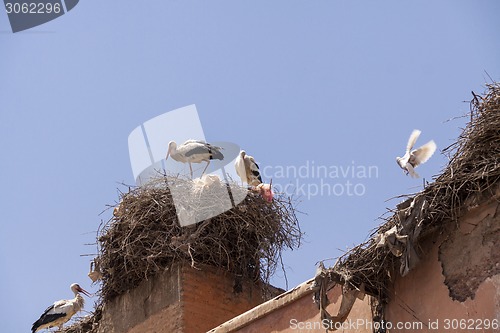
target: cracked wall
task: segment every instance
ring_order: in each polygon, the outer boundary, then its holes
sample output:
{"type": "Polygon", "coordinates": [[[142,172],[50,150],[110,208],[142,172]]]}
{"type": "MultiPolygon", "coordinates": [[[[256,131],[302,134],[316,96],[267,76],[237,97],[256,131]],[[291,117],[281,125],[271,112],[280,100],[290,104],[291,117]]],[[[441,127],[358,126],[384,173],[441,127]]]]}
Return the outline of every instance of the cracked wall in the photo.
{"type": "Polygon", "coordinates": [[[439,259],[445,279],[444,283],[448,286],[450,297],[455,300],[462,302],[469,298],[474,299],[476,291],[486,279],[500,273],[500,252],[499,248],[500,234],[500,205],[495,201],[488,204],[484,204],[468,212],[461,220],[459,229],[450,233],[449,237],[443,241],[439,248],[439,259]]]}
{"type": "Polygon", "coordinates": [[[184,264],[175,264],[169,269],[145,280],[137,287],[126,292],[105,305],[98,333],[171,333],[175,332],[194,333],[204,332],[262,303],[262,288],[249,280],[241,280],[242,292],[237,294],[233,293],[234,276],[221,270],[207,266],[196,269],[184,264]]]}
{"type": "MultiPolygon", "coordinates": [[[[484,326],[485,320],[500,320],[500,251],[498,247],[500,239],[500,203],[494,197],[467,211],[459,220],[458,224],[451,224],[445,229],[424,239],[419,246],[419,256],[421,260],[415,269],[403,278],[395,273],[394,282],[391,287],[391,300],[386,307],[386,320],[393,322],[421,323],[422,327],[414,331],[423,332],[436,332],[436,328],[443,332],[446,323],[455,320],[455,322],[477,323],[473,331],[492,332],[500,332],[484,326]]],[[[450,331],[459,332],[469,332],[472,328],[462,330],[458,328],[450,331]]]]}

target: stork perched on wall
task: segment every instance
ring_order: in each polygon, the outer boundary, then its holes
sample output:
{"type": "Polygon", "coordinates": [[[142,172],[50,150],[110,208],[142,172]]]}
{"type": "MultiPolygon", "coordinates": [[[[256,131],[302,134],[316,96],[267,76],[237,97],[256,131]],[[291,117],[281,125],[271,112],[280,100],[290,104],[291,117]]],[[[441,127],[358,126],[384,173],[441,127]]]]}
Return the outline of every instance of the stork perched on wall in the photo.
{"type": "Polygon", "coordinates": [[[396,159],[399,166],[408,174],[413,178],[417,178],[420,176],[413,170],[419,165],[426,162],[434,153],[437,147],[434,141],[432,140],[418,148],[419,149],[412,150],[417,140],[421,133],[420,130],[415,129],[411,134],[407,144],[405,155],[402,157],[397,157],[396,159]]]}
{"type": "Polygon", "coordinates": [[[45,328],[50,328],[58,326],[60,331],[64,323],[65,323],[75,314],[83,308],[84,304],[84,298],[78,293],[82,293],[89,297],[91,295],[77,284],[75,283],[70,286],[76,298],[69,300],[62,300],[56,301],[53,305],[49,306],[36,322],[32,325],[32,333],[45,328]]]}
{"type": "Polygon", "coordinates": [[[236,172],[241,179],[243,183],[247,183],[250,186],[256,186],[262,183],[262,179],[260,174],[259,167],[252,156],[246,154],[245,150],[241,150],[235,162],[235,166],[236,172]]]}
{"type": "Polygon", "coordinates": [[[221,152],[222,148],[210,144],[199,140],[189,140],[178,146],[175,141],[170,141],[169,144],[166,159],[170,156],[176,161],[189,164],[191,177],[193,177],[193,172],[191,163],[196,163],[207,162],[202,174],[206,171],[212,159],[223,160],[224,156],[221,152]]]}

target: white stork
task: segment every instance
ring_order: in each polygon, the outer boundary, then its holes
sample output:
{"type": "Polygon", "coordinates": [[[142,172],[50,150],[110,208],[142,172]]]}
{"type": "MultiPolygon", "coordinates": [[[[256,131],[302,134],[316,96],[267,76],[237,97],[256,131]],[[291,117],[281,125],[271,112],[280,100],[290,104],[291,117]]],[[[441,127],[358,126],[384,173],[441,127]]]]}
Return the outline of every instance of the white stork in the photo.
{"type": "Polygon", "coordinates": [[[241,150],[236,160],[235,165],[236,172],[241,179],[243,183],[247,183],[250,186],[256,186],[262,183],[262,179],[260,174],[259,167],[252,156],[246,154],[245,150],[241,150]]]}
{"type": "Polygon", "coordinates": [[[417,178],[420,176],[413,170],[419,165],[426,162],[434,153],[437,147],[434,141],[432,140],[418,148],[419,149],[412,150],[421,132],[420,130],[415,129],[410,136],[407,145],[406,151],[404,156],[396,158],[398,165],[408,174],[413,178],[417,178]]]}
{"type": "Polygon", "coordinates": [[[195,140],[188,140],[179,146],[177,146],[176,142],[172,141],[169,142],[168,151],[166,156],[166,160],[170,156],[176,161],[184,163],[188,163],[190,168],[191,177],[193,177],[193,172],[192,168],[191,163],[200,163],[204,161],[208,163],[202,173],[202,176],[210,164],[210,160],[215,159],[222,160],[225,158],[221,152],[222,148],[210,144],[203,141],[195,140]]]}
{"type": "Polygon", "coordinates": [[[72,316],[83,308],[84,304],[84,298],[78,293],[82,293],[89,297],[91,295],[77,284],[75,283],[70,286],[76,298],[69,300],[62,300],[56,301],[53,305],[49,306],[36,322],[32,325],[32,333],[45,328],[50,328],[58,326],[60,331],[64,323],[66,323],[72,316]]]}

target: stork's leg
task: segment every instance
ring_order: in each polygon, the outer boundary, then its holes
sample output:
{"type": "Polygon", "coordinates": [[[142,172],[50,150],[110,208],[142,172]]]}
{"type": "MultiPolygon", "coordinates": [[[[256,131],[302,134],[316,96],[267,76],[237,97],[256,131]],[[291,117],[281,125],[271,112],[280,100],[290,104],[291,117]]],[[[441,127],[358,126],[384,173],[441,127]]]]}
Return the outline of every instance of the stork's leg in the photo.
{"type": "Polygon", "coordinates": [[[193,172],[192,167],[190,162],[188,162],[190,169],[191,180],[192,178],[193,180],[193,172]]]}
{"type": "Polygon", "coordinates": [[[204,169],[201,175],[202,177],[204,173],[207,169],[210,163],[210,159],[208,162],[207,160],[207,164],[204,169]]]}

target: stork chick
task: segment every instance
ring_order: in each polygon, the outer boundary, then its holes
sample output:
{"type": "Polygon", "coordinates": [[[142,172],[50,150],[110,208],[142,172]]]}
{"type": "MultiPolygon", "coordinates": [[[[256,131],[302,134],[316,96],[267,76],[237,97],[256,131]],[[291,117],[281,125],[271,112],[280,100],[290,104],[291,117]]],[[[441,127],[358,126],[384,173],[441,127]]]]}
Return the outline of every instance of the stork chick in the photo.
{"type": "Polygon", "coordinates": [[[420,130],[415,129],[411,134],[407,144],[405,155],[402,157],[397,157],[396,160],[399,166],[408,174],[413,178],[417,178],[420,176],[413,170],[419,165],[426,162],[434,153],[437,147],[434,141],[432,140],[418,148],[419,149],[412,150],[417,140],[421,133],[420,130]]]}
{"type": "Polygon", "coordinates": [[[274,194],[272,191],[272,183],[268,184],[261,183],[255,187],[255,191],[257,191],[261,195],[264,200],[268,202],[272,202],[273,200],[274,194]]]}
{"type": "Polygon", "coordinates": [[[84,305],[84,298],[78,293],[82,293],[87,296],[91,295],[76,283],[73,283],[70,287],[76,298],[69,300],[62,300],[56,301],[53,305],[49,306],[36,322],[34,322],[31,329],[33,333],[45,328],[50,328],[58,326],[60,331],[64,323],[66,323],[71,317],[82,309],[84,305]]]}

